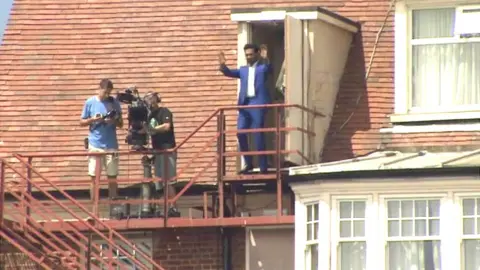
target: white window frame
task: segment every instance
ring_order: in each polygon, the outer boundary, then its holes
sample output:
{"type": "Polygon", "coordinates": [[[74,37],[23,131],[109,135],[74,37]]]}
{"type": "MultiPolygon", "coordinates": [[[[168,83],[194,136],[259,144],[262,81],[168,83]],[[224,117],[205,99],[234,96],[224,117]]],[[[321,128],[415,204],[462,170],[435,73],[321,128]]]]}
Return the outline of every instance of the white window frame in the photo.
{"type": "Polygon", "coordinates": [[[318,234],[320,239],[319,252],[319,269],[335,270],[336,264],[331,263],[336,251],[335,240],[336,230],[333,226],[336,215],[334,208],[334,202],[338,199],[350,200],[371,197],[367,207],[367,265],[367,269],[386,270],[386,242],[388,230],[386,201],[392,199],[440,199],[440,222],[441,256],[442,269],[455,270],[462,270],[460,267],[463,261],[461,244],[462,236],[462,209],[459,203],[461,198],[480,197],[480,187],[478,183],[478,177],[444,177],[438,176],[409,179],[381,180],[368,179],[354,182],[349,179],[334,181],[318,181],[291,185],[296,197],[295,206],[295,269],[304,269],[304,247],[306,235],[305,227],[306,215],[306,204],[320,201],[320,212],[319,217],[322,221],[320,225],[318,234]]]}
{"type": "MultiPolygon", "coordinates": [[[[465,0],[460,2],[456,2],[443,0],[429,0],[425,1],[411,0],[404,0],[396,3],[395,16],[395,76],[394,80],[395,96],[395,107],[394,114],[390,116],[390,121],[393,123],[449,120],[472,119],[476,119],[480,118],[480,106],[465,106],[465,108],[455,108],[439,111],[423,111],[411,108],[411,72],[412,68],[411,55],[412,48],[411,35],[412,10],[417,9],[440,8],[456,8],[457,15],[464,7],[472,7],[480,5],[480,0],[465,0]]],[[[457,36],[452,38],[436,39],[435,44],[447,43],[474,42],[479,42],[480,38],[475,38],[461,39],[457,36]]],[[[434,44],[431,40],[416,40],[414,44],[434,44]]]]}
{"type": "MultiPolygon", "coordinates": [[[[400,236],[393,239],[400,241],[416,241],[435,240],[439,240],[441,244],[441,261],[442,269],[448,269],[443,267],[444,265],[448,265],[448,261],[443,255],[445,251],[444,236],[444,223],[449,219],[444,217],[446,216],[445,210],[442,210],[448,202],[448,193],[424,193],[412,194],[406,193],[404,194],[398,194],[380,195],[380,199],[379,208],[380,216],[379,220],[382,220],[382,241],[384,245],[384,248],[381,252],[385,269],[387,269],[388,262],[387,253],[388,242],[395,240],[390,240],[388,234],[388,206],[387,202],[391,200],[436,200],[436,199],[440,201],[440,213],[439,217],[440,223],[440,236],[433,236],[417,237],[419,236],[405,237],[400,236]]],[[[448,223],[446,226],[449,227],[448,223]]]]}
{"type": "Polygon", "coordinates": [[[476,235],[463,236],[463,216],[462,199],[476,198],[474,199],[480,198],[480,193],[460,193],[454,195],[455,204],[457,207],[456,215],[457,214],[456,221],[457,219],[456,228],[457,228],[456,232],[457,239],[459,239],[460,244],[457,255],[458,259],[458,265],[460,265],[462,270],[465,269],[464,260],[465,259],[463,250],[464,246],[464,240],[476,239],[480,239],[480,232],[476,235]]]}
{"type": "MultiPolygon", "coordinates": [[[[339,255],[340,243],[348,241],[365,241],[367,246],[369,245],[369,238],[377,233],[374,230],[376,224],[371,224],[372,217],[375,220],[375,211],[372,207],[373,203],[373,197],[370,195],[351,195],[349,196],[332,196],[331,203],[331,222],[330,227],[331,239],[331,259],[330,263],[331,267],[330,270],[337,270],[342,268],[338,260],[339,255]],[[339,203],[343,201],[364,201],[366,205],[365,208],[365,237],[359,238],[352,237],[351,239],[346,240],[342,241],[340,235],[340,214],[339,203]]],[[[369,255],[368,247],[366,253],[366,269],[373,269],[374,265],[369,264],[369,260],[368,258],[373,256],[373,254],[369,255]]]]}
{"type": "MultiPolygon", "coordinates": [[[[317,245],[317,262],[319,258],[320,236],[319,237],[321,219],[320,216],[320,202],[316,201],[309,203],[305,204],[306,217],[305,222],[305,233],[304,254],[305,270],[315,270],[317,269],[312,269],[309,263],[311,260],[312,253],[308,251],[310,246],[317,245]],[[318,224],[318,231],[316,232],[316,236],[313,240],[309,240],[307,234],[308,236],[308,229],[307,227],[311,226],[315,228],[314,224],[318,224]],[[312,214],[312,221],[308,221],[309,209],[310,205],[314,211],[316,205],[318,213],[317,212],[318,219],[315,219],[315,213],[312,214]]],[[[315,235],[315,233],[312,229],[312,234],[315,235]]]]}

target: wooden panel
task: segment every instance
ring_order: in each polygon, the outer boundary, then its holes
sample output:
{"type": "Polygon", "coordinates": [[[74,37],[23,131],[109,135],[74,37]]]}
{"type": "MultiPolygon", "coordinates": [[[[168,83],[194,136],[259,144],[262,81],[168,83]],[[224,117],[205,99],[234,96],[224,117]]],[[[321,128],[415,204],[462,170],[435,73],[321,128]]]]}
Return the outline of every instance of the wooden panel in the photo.
{"type": "MultiPolygon", "coordinates": [[[[292,104],[304,104],[303,85],[303,52],[302,21],[294,18],[290,16],[286,16],[285,23],[285,50],[286,72],[286,85],[285,102],[292,104]]],[[[286,137],[286,150],[298,150],[302,152],[305,147],[304,145],[306,142],[303,138],[303,134],[297,131],[289,132],[286,137]]],[[[302,111],[296,108],[292,108],[287,111],[285,115],[285,122],[288,127],[301,127],[303,122],[303,115],[302,111]]],[[[291,154],[286,158],[290,161],[299,164],[303,164],[301,157],[297,154],[291,154]]]]}

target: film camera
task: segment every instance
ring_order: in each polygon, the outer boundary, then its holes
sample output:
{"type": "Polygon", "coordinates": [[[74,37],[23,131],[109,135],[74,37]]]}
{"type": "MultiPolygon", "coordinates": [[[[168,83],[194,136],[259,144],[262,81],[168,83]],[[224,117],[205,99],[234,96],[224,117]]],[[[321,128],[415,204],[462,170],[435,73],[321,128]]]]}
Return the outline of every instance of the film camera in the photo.
{"type": "Polygon", "coordinates": [[[130,145],[131,145],[133,150],[143,150],[148,142],[148,134],[139,132],[143,129],[145,124],[148,120],[148,115],[149,111],[147,105],[139,95],[138,89],[134,86],[126,89],[122,92],[117,93],[117,98],[120,103],[128,104],[128,132],[125,142],[130,145]]]}

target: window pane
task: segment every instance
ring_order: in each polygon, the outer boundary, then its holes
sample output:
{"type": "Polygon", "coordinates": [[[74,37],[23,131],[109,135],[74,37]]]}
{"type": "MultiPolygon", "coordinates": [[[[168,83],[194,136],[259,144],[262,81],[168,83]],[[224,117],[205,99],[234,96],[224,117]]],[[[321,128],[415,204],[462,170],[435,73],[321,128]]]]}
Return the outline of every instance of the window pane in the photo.
{"type": "Polygon", "coordinates": [[[340,218],[352,218],[352,202],[340,202],[340,218]]]}
{"type": "Polygon", "coordinates": [[[314,220],[316,221],[319,220],[319,204],[315,204],[313,208],[314,214],[313,212],[314,216],[314,220]]]}
{"type": "Polygon", "coordinates": [[[468,235],[476,234],[475,233],[475,219],[473,218],[464,218],[463,221],[463,234],[468,235]]]}
{"type": "Polygon", "coordinates": [[[480,199],[477,199],[476,202],[477,215],[480,215],[480,199]]]}
{"type": "Polygon", "coordinates": [[[312,225],[311,223],[306,225],[307,227],[307,240],[312,240],[313,238],[313,224],[312,225]]]}
{"type": "Polygon", "coordinates": [[[403,218],[408,217],[413,217],[413,201],[409,200],[407,201],[401,201],[401,215],[403,218]]]}
{"type": "Polygon", "coordinates": [[[400,208],[400,204],[399,201],[389,201],[387,202],[388,206],[388,218],[396,218],[400,217],[400,211],[399,213],[400,208]]]}
{"type": "Polygon", "coordinates": [[[475,199],[463,199],[463,206],[462,204],[463,210],[463,215],[466,216],[470,216],[475,215],[475,199]]]}
{"type": "Polygon", "coordinates": [[[341,270],[366,270],[366,242],[345,242],[340,244],[340,249],[339,264],[341,270]]]}
{"type": "Polygon", "coordinates": [[[400,236],[413,236],[413,221],[411,220],[403,220],[405,221],[401,221],[401,227],[402,235],[400,236]]]}
{"type": "Polygon", "coordinates": [[[476,234],[480,234],[480,218],[477,218],[477,229],[476,234]]]}
{"type": "Polygon", "coordinates": [[[439,217],[440,215],[440,200],[429,200],[428,203],[428,216],[431,217],[439,217]]]}
{"type": "Polygon", "coordinates": [[[427,204],[426,200],[418,200],[420,201],[415,201],[415,217],[426,217],[426,212],[427,204]]]}
{"type": "Polygon", "coordinates": [[[365,218],[365,215],[366,203],[362,201],[357,201],[355,202],[354,203],[354,218],[365,218]]]}
{"type": "Polygon", "coordinates": [[[318,268],[318,245],[316,244],[312,245],[308,245],[307,248],[307,256],[306,269],[317,270],[318,268]]]}
{"type": "Polygon", "coordinates": [[[412,15],[413,39],[428,38],[453,37],[454,32],[454,28],[455,10],[453,7],[448,9],[432,9],[414,10],[412,15]]]}
{"type": "Polygon", "coordinates": [[[412,106],[426,110],[445,110],[444,106],[451,107],[455,107],[480,104],[480,68],[477,66],[480,61],[480,42],[475,43],[442,44],[426,45],[415,45],[412,49],[412,106]]]}
{"type": "Polygon", "coordinates": [[[415,220],[415,236],[425,236],[427,235],[426,224],[426,220],[415,220]]]}
{"type": "Polygon", "coordinates": [[[354,228],[354,237],[364,237],[365,235],[365,222],[363,221],[355,221],[353,222],[354,228]]]}
{"type": "Polygon", "coordinates": [[[340,237],[351,237],[351,221],[341,221],[340,224],[340,237]]]}
{"type": "Polygon", "coordinates": [[[400,236],[400,222],[398,221],[388,221],[388,235],[389,237],[393,237],[400,236]]]}
{"type": "Polygon", "coordinates": [[[319,223],[317,222],[316,221],[313,225],[313,239],[318,239],[318,237],[319,223]]]}
{"type": "Polygon", "coordinates": [[[307,205],[307,221],[312,221],[313,219],[313,206],[311,205],[307,205]]]}
{"type": "Polygon", "coordinates": [[[464,240],[464,258],[465,270],[476,270],[480,269],[480,240],[464,240]]]}
{"type": "Polygon", "coordinates": [[[440,235],[440,220],[436,219],[431,219],[433,220],[429,220],[429,235],[432,236],[436,236],[440,235]]]}
{"type": "Polygon", "coordinates": [[[387,247],[388,259],[387,265],[389,270],[417,269],[422,270],[441,270],[440,257],[441,256],[440,249],[440,241],[399,241],[397,242],[389,242],[387,247]]]}

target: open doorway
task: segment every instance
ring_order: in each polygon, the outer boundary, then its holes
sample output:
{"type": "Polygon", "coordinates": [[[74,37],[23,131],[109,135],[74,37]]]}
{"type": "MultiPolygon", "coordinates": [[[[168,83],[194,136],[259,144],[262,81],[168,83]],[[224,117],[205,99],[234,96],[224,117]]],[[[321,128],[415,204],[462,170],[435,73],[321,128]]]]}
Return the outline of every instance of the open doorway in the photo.
{"type": "MultiPolygon", "coordinates": [[[[284,71],[285,47],[285,36],[284,21],[259,21],[261,22],[250,23],[251,42],[259,45],[263,44],[267,45],[269,59],[272,66],[272,73],[267,82],[268,87],[270,91],[270,95],[273,103],[284,103],[284,71]]],[[[276,142],[274,133],[271,132],[265,133],[266,145],[267,150],[275,150],[275,146],[276,142]]],[[[265,119],[266,127],[275,127],[275,110],[271,109],[268,112],[265,119]]],[[[275,162],[274,155],[270,155],[268,159],[270,166],[275,166],[275,162]]],[[[253,138],[249,138],[249,141],[253,143],[253,138]]],[[[282,142],[284,141],[282,133],[282,142]]],[[[256,159],[254,162],[257,163],[256,159]]]]}

